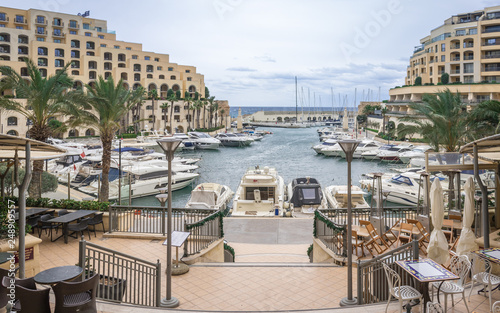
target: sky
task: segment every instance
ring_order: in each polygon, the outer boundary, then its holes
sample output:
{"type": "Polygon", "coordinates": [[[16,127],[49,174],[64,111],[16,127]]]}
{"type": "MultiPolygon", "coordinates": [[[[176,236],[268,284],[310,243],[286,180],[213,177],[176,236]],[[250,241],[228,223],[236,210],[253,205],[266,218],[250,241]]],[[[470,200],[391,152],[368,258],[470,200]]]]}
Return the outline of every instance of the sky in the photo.
{"type": "Polygon", "coordinates": [[[108,21],[108,30],[115,30],[118,40],[141,43],[145,51],[169,54],[172,63],[196,66],[198,73],[203,74],[211,95],[220,100],[228,100],[231,107],[254,106],[296,106],[295,77],[298,81],[298,106],[318,106],[335,107],[353,106],[355,101],[374,101],[387,99],[390,88],[403,84],[409,59],[415,46],[435,28],[443,24],[444,20],[454,15],[500,4],[490,0],[375,0],[178,0],[106,1],[44,0],[2,0],[2,6],[24,9],[32,8],[74,14],[90,11],[90,17],[108,21]]]}

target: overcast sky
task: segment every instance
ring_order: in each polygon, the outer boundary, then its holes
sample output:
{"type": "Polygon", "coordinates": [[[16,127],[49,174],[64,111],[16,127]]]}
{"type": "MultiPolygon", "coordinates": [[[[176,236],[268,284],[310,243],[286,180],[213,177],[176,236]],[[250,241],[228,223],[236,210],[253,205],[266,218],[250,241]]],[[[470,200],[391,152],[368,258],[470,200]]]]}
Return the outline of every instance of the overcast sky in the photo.
{"type": "Polygon", "coordinates": [[[295,90],[294,77],[298,76],[299,104],[312,105],[316,94],[316,105],[332,106],[331,91],[333,87],[334,106],[343,105],[346,98],[349,106],[353,105],[355,91],[357,87],[357,100],[376,100],[387,99],[389,88],[403,84],[407,65],[414,46],[434,28],[439,26],[450,16],[500,4],[487,0],[472,1],[468,0],[376,0],[144,0],[140,1],[92,0],[83,1],[67,0],[3,0],[0,5],[23,9],[32,8],[74,14],[90,10],[90,17],[108,21],[108,29],[116,31],[118,40],[143,43],[143,50],[169,54],[171,62],[196,66],[198,72],[205,75],[205,83],[215,98],[229,100],[230,106],[295,106],[295,90]]]}

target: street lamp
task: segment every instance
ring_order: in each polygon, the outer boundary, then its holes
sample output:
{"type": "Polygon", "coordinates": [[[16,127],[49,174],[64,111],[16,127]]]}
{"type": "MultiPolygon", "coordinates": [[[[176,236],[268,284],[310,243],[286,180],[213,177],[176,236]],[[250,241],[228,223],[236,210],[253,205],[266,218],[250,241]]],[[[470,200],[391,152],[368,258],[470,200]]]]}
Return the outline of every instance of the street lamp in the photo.
{"type": "Polygon", "coordinates": [[[346,156],[346,160],[348,165],[348,178],[347,183],[348,187],[347,202],[348,217],[347,224],[347,247],[348,269],[347,286],[348,290],[348,294],[347,298],[342,298],[340,302],[341,306],[353,305],[357,304],[357,300],[353,298],[352,273],[352,241],[350,239],[352,232],[352,210],[351,187],[351,163],[353,158],[353,154],[360,142],[356,140],[342,140],[337,143],[340,145],[346,156]]]}
{"type": "MultiPolygon", "coordinates": [[[[161,148],[162,148],[166,155],[168,163],[168,194],[166,195],[168,202],[167,229],[167,255],[166,286],[166,298],[162,299],[160,305],[163,307],[173,308],[179,306],[179,300],[176,298],[171,296],[171,285],[172,263],[172,257],[171,252],[172,242],[171,238],[172,232],[172,219],[171,186],[172,177],[171,164],[174,157],[174,152],[180,144],[181,140],[174,137],[167,137],[156,141],[161,148]]],[[[163,222],[162,224],[163,232],[165,235],[165,209],[163,209],[163,222]]],[[[158,199],[164,208],[165,196],[159,195],[158,199]]]]}

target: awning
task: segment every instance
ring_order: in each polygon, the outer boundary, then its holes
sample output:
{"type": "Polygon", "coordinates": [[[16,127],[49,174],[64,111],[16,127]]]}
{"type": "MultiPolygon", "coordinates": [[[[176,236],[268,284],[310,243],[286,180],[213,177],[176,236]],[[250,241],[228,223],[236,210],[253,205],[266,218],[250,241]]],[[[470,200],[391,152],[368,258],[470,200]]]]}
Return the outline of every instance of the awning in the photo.
{"type": "Polygon", "coordinates": [[[39,141],[21,137],[2,134],[0,134],[0,150],[24,151],[26,147],[26,143],[29,142],[30,146],[32,152],[36,151],[55,152],[59,153],[60,152],[65,153],[66,151],[64,150],[46,143],[39,141]]]}
{"type": "Polygon", "coordinates": [[[492,136],[486,137],[467,144],[461,147],[460,153],[473,153],[473,148],[476,143],[478,151],[480,158],[486,158],[493,161],[500,161],[500,133],[492,136]]]}

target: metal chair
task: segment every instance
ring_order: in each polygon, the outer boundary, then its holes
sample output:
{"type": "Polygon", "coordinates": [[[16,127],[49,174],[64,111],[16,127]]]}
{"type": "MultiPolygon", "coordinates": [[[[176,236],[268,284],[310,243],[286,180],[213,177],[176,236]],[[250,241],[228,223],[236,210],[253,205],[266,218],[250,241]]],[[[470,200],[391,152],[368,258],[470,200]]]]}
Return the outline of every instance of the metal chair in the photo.
{"type": "Polygon", "coordinates": [[[401,286],[401,278],[399,274],[388,266],[386,263],[382,262],[383,267],[385,272],[388,284],[390,296],[389,296],[385,312],[387,312],[392,296],[398,300],[399,302],[400,313],[402,313],[403,301],[407,301],[409,302],[416,299],[420,300],[421,308],[421,312],[423,312],[423,303],[424,303],[422,294],[414,288],[410,286],[405,285],[401,286]]]}
{"type": "Polygon", "coordinates": [[[50,232],[50,237],[52,242],[53,240],[54,242],[52,234],[54,228],[55,229],[57,235],[59,224],[50,222],[47,221],[53,218],[50,214],[46,214],[42,216],[41,216],[39,221],[38,222],[38,230],[39,238],[41,238],[42,229],[43,231],[44,229],[47,235],[47,230],[51,231],[50,232]]]}
{"type": "Polygon", "coordinates": [[[97,274],[87,280],[76,282],[61,282],[52,287],[55,295],[55,309],[54,313],[97,313],[96,302],[96,295],[99,279],[99,274],[97,274]]]}
{"type": "Polygon", "coordinates": [[[496,301],[493,305],[492,308],[492,312],[495,313],[500,313],[500,301],[496,301]]]}
{"type": "Polygon", "coordinates": [[[88,225],[93,227],[91,231],[93,231],[96,238],[96,225],[101,224],[102,224],[103,234],[105,230],[105,229],[103,221],[103,213],[98,213],[100,214],[95,214],[91,220],[89,220],[88,225]]]}
{"type": "Polygon", "coordinates": [[[441,303],[435,302],[427,302],[427,313],[445,313],[445,312],[440,304],[441,303]]]}
{"type": "Polygon", "coordinates": [[[452,306],[454,306],[453,295],[462,293],[461,294],[468,312],[469,310],[467,303],[465,300],[465,282],[469,274],[471,267],[471,263],[466,255],[462,255],[460,256],[456,255],[452,257],[450,264],[450,271],[459,276],[459,281],[432,282],[432,293],[435,289],[437,290],[441,284],[440,292],[444,293],[444,311],[447,312],[447,296],[451,295],[452,302],[452,306]]]}
{"type": "MultiPolygon", "coordinates": [[[[88,227],[88,222],[92,219],[90,218],[84,218],[79,222],[75,224],[69,224],[67,227],[67,231],[69,232],[73,232],[69,235],[71,236],[76,233],[80,232],[81,235],[83,235],[83,231],[86,230],[87,230],[89,236],[89,240],[91,239],[90,235],[90,231],[88,227]]],[[[79,238],[75,236],[74,238],[79,238]]]]}
{"type": "Polygon", "coordinates": [[[470,298],[475,283],[478,283],[484,286],[485,297],[488,291],[489,299],[489,307],[492,308],[491,292],[494,286],[500,284],[500,277],[495,275],[491,274],[492,268],[490,261],[486,259],[480,258],[477,254],[473,253],[469,253],[468,255],[472,265],[471,266],[472,270],[471,289],[469,295],[469,301],[470,303],[470,298]],[[480,267],[485,269],[482,271],[475,273],[475,270],[480,267]]]}
{"type": "Polygon", "coordinates": [[[64,209],[62,209],[57,212],[59,217],[69,213],[68,210],[64,209]]]}

